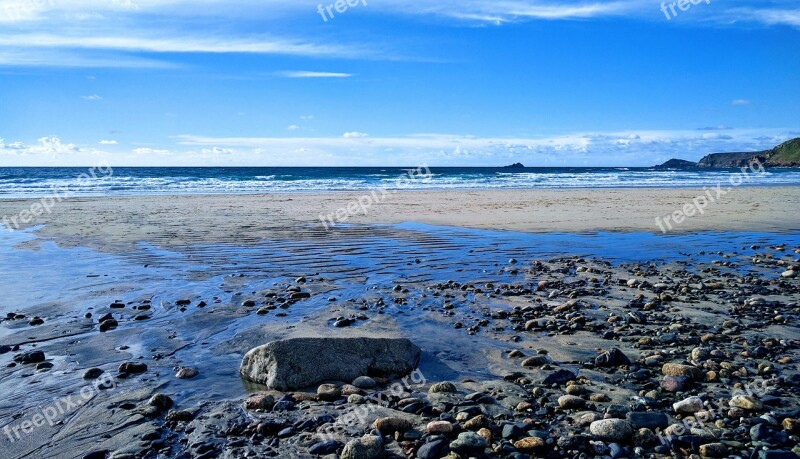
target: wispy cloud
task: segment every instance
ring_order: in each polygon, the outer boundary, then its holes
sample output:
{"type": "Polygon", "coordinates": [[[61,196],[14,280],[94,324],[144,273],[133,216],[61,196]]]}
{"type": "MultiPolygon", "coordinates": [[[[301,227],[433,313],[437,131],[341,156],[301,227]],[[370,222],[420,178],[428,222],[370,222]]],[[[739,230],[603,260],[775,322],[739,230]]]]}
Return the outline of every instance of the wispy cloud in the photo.
{"type": "Polygon", "coordinates": [[[741,106],[751,105],[751,101],[743,99],[736,99],[731,102],[733,106],[734,105],[741,106]]]}
{"type": "Polygon", "coordinates": [[[81,35],[76,36],[43,34],[0,34],[0,47],[37,48],[58,48],[133,51],[156,53],[233,53],[268,54],[346,56],[360,54],[358,49],[328,44],[317,44],[298,40],[278,39],[263,37],[222,37],[185,35],[181,36],[123,36],[81,35]]]}
{"type": "Polygon", "coordinates": [[[92,101],[99,101],[103,99],[102,97],[96,94],[92,94],[94,95],[82,96],[81,97],[82,99],[92,101]]]}
{"type": "Polygon", "coordinates": [[[101,140],[99,143],[102,145],[116,145],[119,143],[115,140],[101,140]]]}
{"type": "Polygon", "coordinates": [[[353,74],[347,73],[330,72],[308,71],[281,71],[273,73],[273,75],[286,78],[348,78],[354,76],[353,74]]]}

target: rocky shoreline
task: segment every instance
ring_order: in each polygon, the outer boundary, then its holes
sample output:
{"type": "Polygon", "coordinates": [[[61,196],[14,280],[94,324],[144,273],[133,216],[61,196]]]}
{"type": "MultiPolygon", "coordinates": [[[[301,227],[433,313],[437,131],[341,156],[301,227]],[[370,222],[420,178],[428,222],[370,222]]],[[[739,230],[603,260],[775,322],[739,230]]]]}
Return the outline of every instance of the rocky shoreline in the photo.
{"type": "MultiPolygon", "coordinates": [[[[318,457],[350,459],[399,458],[658,457],[732,457],[770,459],[795,458],[800,450],[800,392],[798,315],[800,247],[779,244],[708,253],[687,253],[685,260],[654,263],[617,262],[595,257],[565,256],[546,258],[518,255],[504,263],[463,259],[456,271],[461,281],[401,278],[379,282],[359,293],[336,286],[341,281],[313,271],[259,290],[248,286],[246,278],[228,275],[223,288],[233,293],[231,303],[213,297],[175,298],[169,307],[148,300],[116,302],[81,319],[34,316],[22,311],[7,314],[3,326],[41,332],[41,337],[0,346],[5,370],[0,384],[11,389],[32,379],[43,381],[56,371],[66,383],[76,371],[81,376],[69,392],[88,398],[57,416],[57,422],[36,426],[36,414],[48,417],[48,409],[30,409],[6,423],[1,442],[10,457],[151,458],[318,457]],[[326,381],[304,389],[277,391],[249,382],[239,397],[214,397],[202,386],[218,378],[227,385],[239,380],[239,364],[246,351],[271,341],[303,337],[308,340],[378,338],[405,337],[422,349],[419,367],[406,376],[379,377],[366,367],[353,379],[326,381]],[[110,356],[86,360],[83,349],[104,342],[125,358],[115,364],[110,356]],[[201,345],[237,322],[250,323],[206,352],[201,345]],[[184,347],[209,356],[188,365],[175,360],[184,347]],[[205,338],[183,339],[170,329],[178,322],[187,330],[202,330],[205,338]],[[58,321],[66,320],[75,339],[63,348],[50,342],[67,331],[58,321]],[[296,317],[293,312],[321,302],[329,305],[296,317]],[[145,335],[165,336],[146,341],[145,335]]],[[[433,273],[445,260],[409,257],[395,261],[433,273]]],[[[320,354],[318,362],[345,358],[349,350],[334,346],[332,355],[320,354]]],[[[300,353],[287,363],[298,367],[320,364],[300,353]]]]}

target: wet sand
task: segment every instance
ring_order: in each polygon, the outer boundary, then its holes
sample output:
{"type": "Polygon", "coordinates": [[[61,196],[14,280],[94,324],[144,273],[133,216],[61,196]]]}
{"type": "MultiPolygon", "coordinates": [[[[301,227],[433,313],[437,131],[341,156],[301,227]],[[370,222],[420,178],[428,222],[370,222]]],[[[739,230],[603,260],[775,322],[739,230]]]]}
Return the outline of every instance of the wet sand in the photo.
{"type": "MultiPolygon", "coordinates": [[[[41,215],[22,227],[46,225],[38,234],[43,237],[80,245],[89,242],[105,250],[142,241],[160,245],[174,245],[235,240],[244,243],[266,239],[311,237],[327,231],[321,219],[354,205],[367,195],[358,193],[310,193],[304,194],[118,197],[106,198],[75,198],[56,204],[50,213],[41,215]]],[[[379,203],[369,206],[365,215],[359,207],[343,224],[392,224],[411,222],[458,227],[533,232],[631,231],[661,233],[655,218],[671,215],[706,192],[701,189],[598,189],[594,190],[508,190],[399,192],[385,196],[378,195],[379,203]]],[[[800,214],[786,210],[800,208],[800,187],[733,188],[717,202],[708,204],[703,214],[686,218],[681,224],[674,224],[670,233],[690,233],[700,231],[780,231],[800,229],[800,214]]],[[[0,216],[14,216],[37,201],[25,200],[2,200],[0,204],[0,216]]]]}
{"type": "MultiPolygon", "coordinates": [[[[659,236],[652,219],[695,194],[692,190],[605,190],[589,200],[571,192],[400,193],[352,223],[379,223],[323,229],[316,218],[359,196],[346,194],[83,199],[60,203],[35,231],[0,233],[0,283],[6,287],[0,302],[0,344],[11,347],[0,354],[0,447],[9,458],[68,457],[200,457],[243,456],[316,457],[309,450],[320,442],[319,422],[281,436],[271,429],[331,416],[335,422],[359,406],[344,397],[336,403],[315,400],[313,387],[294,393],[295,410],[287,412],[242,409],[243,399],[265,389],[240,380],[237,369],[244,352],[267,341],[294,336],[405,336],[422,347],[422,382],[337,435],[337,450],[367,432],[375,416],[406,417],[420,436],[385,436],[387,457],[418,451],[426,441],[438,441],[426,432],[426,423],[443,416],[456,427],[443,444],[455,442],[460,431],[493,435],[488,450],[511,447],[534,431],[550,432],[532,452],[570,457],[589,451],[590,431],[578,421],[580,412],[600,417],[616,405],[644,407],[680,424],[686,417],[672,411],[672,404],[693,395],[729,400],[737,386],[769,380],[762,410],[727,413],[706,444],[722,440],[743,457],[758,448],[747,435],[754,418],[771,411],[779,423],[800,416],[797,363],[800,359],[800,280],[781,275],[799,262],[800,240],[795,214],[786,210],[798,199],[797,189],[737,189],[730,202],[688,223],[713,232],[659,236]],[[663,388],[662,363],[683,362],[710,373],[675,392],[663,388]],[[90,398],[28,432],[19,429],[57,401],[83,392],[90,398]],[[605,367],[594,365],[595,358],[616,347],[632,362],[605,367]],[[574,384],[542,385],[542,379],[560,369],[579,373],[574,384]],[[94,378],[83,379],[88,369],[103,370],[112,387],[95,388],[94,378]],[[429,394],[431,384],[444,381],[455,382],[456,394],[429,394]],[[565,392],[584,399],[581,410],[559,406],[565,392]],[[43,350],[44,363],[13,362],[18,355],[43,350]],[[502,440],[503,425],[511,421],[526,426],[512,438],[502,440]],[[150,400],[156,392],[169,396],[175,405],[159,410],[150,400]],[[127,362],[145,363],[144,373],[121,374],[119,366],[127,362]],[[200,374],[191,380],[175,378],[179,367],[195,368],[200,374]],[[450,218],[450,228],[397,222],[433,222],[450,218]],[[100,332],[100,319],[109,313],[117,323],[100,332]],[[564,234],[598,229],[635,232],[564,234]],[[527,358],[546,354],[538,365],[523,365],[527,358]],[[527,214],[534,208],[548,216],[543,221],[527,214]],[[309,298],[287,300],[296,288],[309,298]],[[493,420],[468,423],[479,412],[493,420]],[[495,401],[476,403],[475,392],[495,401]],[[619,209],[620,196],[635,202],[619,209]],[[506,231],[520,225],[531,234],[506,231]]],[[[764,436],[767,447],[789,450],[798,442],[764,436]]],[[[684,434],[674,448],[698,452],[684,434]]],[[[2,202],[0,215],[22,203],[2,202]]],[[[618,442],[633,449],[630,438],[618,442]]]]}

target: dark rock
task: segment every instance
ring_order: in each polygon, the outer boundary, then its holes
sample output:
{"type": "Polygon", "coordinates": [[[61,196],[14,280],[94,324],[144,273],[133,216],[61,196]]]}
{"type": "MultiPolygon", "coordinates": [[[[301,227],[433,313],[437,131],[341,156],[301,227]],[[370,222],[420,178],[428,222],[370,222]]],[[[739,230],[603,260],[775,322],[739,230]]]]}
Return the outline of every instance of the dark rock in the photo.
{"type": "Polygon", "coordinates": [[[317,443],[313,445],[309,448],[309,453],[313,455],[326,455],[335,453],[341,445],[341,443],[337,441],[333,440],[328,440],[317,443]]]}
{"type": "Polygon", "coordinates": [[[428,442],[421,446],[417,452],[417,459],[435,459],[440,458],[448,454],[448,443],[443,439],[439,439],[428,442]]]}
{"type": "Polygon", "coordinates": [[[119,372],[121,373],[136,374],[145,372],[148,368],[146,364],[139,362],[126,362],[121,364],[119,368],[119,372]]]}
{"type": "Polygon", "coordinates": [[[39,350],[31,351],[16,355],[13,359],[16,362],[24,364],[30,364],[43,362],[45,360],[45,356],[44,352],[39,350]]]}
{"type": "Polygon", "coordinates": [[[640,429],[641,428],[646,428],[650,429],[663,428],[667,427],[670,423],[669,417],[666,414],[658,412],[627,412],[627,418],[634,428],[640,429]]]}
{"type": "Polygon", "coordinates": [[[595,361],[595,365],[601,367],[616,367],[626,365],[630,365],[631,363],[630,359],[618,348],[614,348],[596,357],[595,361]]]}
{"type": "Polygon", "coordinates": [[[571,371],[563,369],[561,369],[552,373],[545,378],[542,382],[542,384],[547,386],[556,384],[560,385],[577,378],[577,375],[571,371]]]}

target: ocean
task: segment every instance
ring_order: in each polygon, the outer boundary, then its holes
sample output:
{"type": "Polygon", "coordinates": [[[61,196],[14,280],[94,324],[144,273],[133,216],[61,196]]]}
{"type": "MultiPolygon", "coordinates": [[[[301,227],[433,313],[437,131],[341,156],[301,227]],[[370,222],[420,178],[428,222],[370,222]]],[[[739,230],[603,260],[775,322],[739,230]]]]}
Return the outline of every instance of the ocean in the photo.
{"type": "Polygon", "coordinates": [[[767,186],[800,185],[800,169],[772,169],[763,173],[733,169],[697,170],[657,170],[653,168],[530,168],[518,169],[496,168],[431,168],[429,176],[415,175],[413,180],[408,180],[410,168],[272,168],[97,168],[0,168],[0,198],[26,198],[47,196],[66,191],[75,196],[186,194],[250,194],[284,192],[357,191],[382,189],[536,189],[625,188],[645,188],[664,187],[671,188],[715,186],[720,182],[725,186],[767,186]]]}

